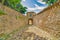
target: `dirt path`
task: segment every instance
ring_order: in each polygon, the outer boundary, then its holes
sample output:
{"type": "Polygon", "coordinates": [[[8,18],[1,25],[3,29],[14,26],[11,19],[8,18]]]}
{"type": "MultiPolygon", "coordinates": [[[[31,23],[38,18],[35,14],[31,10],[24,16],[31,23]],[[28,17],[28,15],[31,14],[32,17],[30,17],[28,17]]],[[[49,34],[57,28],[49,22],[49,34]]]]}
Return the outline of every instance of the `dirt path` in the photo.
{"type": "Polygon", "coordinates": [[[35,34],[40,36],[41,37],[48,38],[48,40],[59,40],[57,39],[53,36],[45,31],[35,26],[32,26],[28,28],[29,29],[25,31],[27,32],[31,32],[35,33],[35,34]]]}

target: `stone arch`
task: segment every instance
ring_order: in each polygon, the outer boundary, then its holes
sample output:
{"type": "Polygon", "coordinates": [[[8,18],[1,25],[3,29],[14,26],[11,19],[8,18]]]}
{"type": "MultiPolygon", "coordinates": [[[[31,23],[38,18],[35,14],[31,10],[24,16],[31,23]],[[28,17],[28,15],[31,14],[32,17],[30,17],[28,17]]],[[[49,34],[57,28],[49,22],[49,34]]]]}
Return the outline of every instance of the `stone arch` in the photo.
{"type": "Polygon", "coordinates": [[[33,25],[33,20],[34,19],[30,18],[28,20],[28,25],[33,25]]]}

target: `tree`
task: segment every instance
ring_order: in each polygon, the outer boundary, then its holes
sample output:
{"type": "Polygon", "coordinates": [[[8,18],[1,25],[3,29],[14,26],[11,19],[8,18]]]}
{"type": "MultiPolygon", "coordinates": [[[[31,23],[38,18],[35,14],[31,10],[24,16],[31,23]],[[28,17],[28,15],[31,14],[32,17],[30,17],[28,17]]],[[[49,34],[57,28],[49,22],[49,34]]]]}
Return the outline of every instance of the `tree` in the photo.
{"type": "Polygon", "coordinates": [[[26,14],[24,13],[28,10],[25,10],[28,8],[24,7],[19,8],[22,10],[19,11],[23,14],[26,14]]]}
{"type": "Polygon", "coordinates": [[[1,3],[4,4],[4,1],[6,0],[0,0],[1,3]]]}
{"type": "Polygon", "coordinates": [[[2,4],[4,4],[4,1],[6,0],[2,0],[2,4]]]}
{"type": "Polygon", "coordinates": [[[26,11],[26,7],[23,7],[22,3],[21,5],[21,0],[5,0],[5,3],[4,4],[14,9],[19,12],[23,13],[23,15],[26,11]]]}
{"type": "Polygon", "coordinates": [[[0,4],[2,1],[3,0],[0,0],[0,4]]]}
{"type": "Polygon", "coordinates": [[[43,2],[45,2],[49,5],[53,4],[54,3],[58,1],[56,0],[43,0],[43,2]]]}

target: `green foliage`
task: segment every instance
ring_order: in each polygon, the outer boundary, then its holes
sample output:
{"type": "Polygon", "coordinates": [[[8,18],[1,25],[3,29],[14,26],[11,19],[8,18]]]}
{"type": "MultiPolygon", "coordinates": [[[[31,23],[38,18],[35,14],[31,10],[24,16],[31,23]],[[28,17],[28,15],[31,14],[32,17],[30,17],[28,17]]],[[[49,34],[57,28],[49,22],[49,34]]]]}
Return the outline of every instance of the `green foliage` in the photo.
{"type": "Polygon", "coordinates": [[[23,18],[20,16],[16,16],[16,19],[23,18]]]}
{"type": "Polygon", "coordinates": [[[56,0],[43,0],[43,2],[45,2],[49,5],[53,4],[54,3],[58,1],[56,0]]]}
{"type": "Polygon", "coordinates": [[[3,4],[5,0],[0,0],[1,3],[3,4]]]}
{"type": "Polygon", "coordinates": [[[10,37],[10,35],[2,33],[1,35],[0,33],[0,40],[5,40],[10,37]]]}
{"type": "Polygon", "coordinates": [[[1,9],[0,11],[0,15],[6,15],[6,13],[4,13],[1,9]]]}
{"type": "Polygon", "coordinates": [[[4,4],[4,1],[6,0],[2,0],[2,4],[4,4]]]}
{"type": "Polygon", "coordinates": [[[21,0],[5,0],[5,3],[4,4],[16,10],[17,11],[23,13],[24,15],[26,11],[26,7],[23,7],[21,3],[21,0]]]}

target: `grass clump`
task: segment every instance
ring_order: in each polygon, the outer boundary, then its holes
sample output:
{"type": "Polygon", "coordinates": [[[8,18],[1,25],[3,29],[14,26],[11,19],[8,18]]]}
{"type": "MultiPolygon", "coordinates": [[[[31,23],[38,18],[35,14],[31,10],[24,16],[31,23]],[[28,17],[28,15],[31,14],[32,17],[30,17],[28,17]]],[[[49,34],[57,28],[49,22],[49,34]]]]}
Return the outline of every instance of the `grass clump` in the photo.
{"type": "Polygon", "coordinates": [[[6,15],[6,13],[4,13],[1,9],[0,12],[0,17],[2,15],[6,15]]]}
{"type": "Polygon", "coordinates": [[[1,35],[0,33],[0,40],[5,40],[10,37],[8,34],[6,34],[2,33],[1,35]]]}

